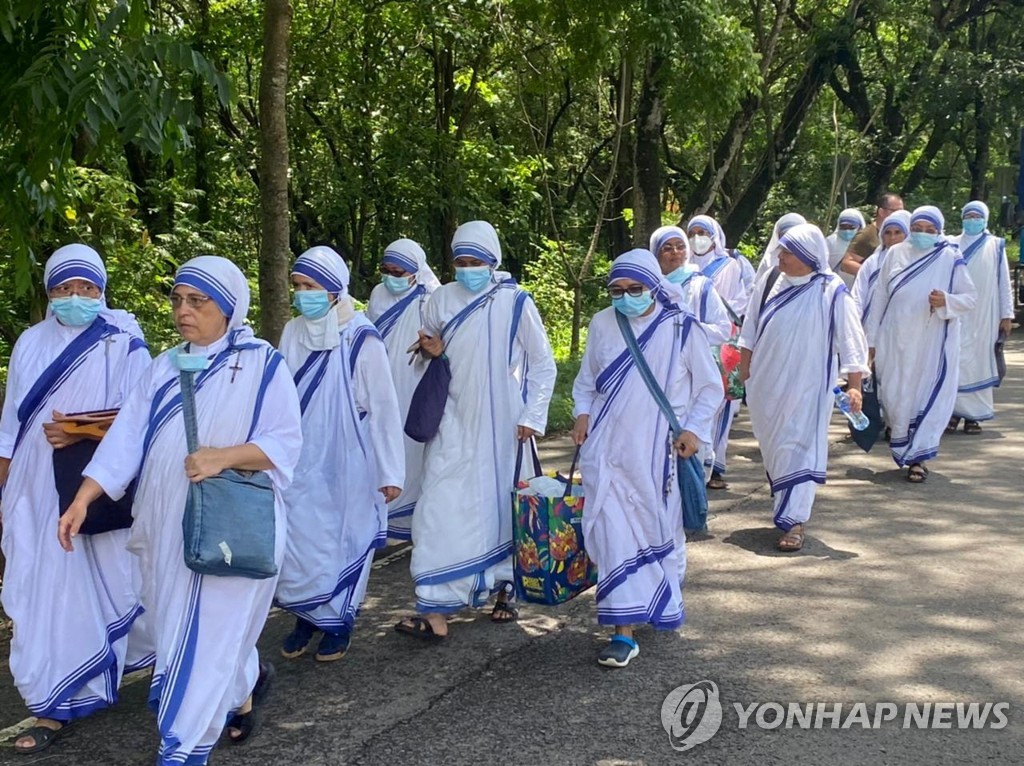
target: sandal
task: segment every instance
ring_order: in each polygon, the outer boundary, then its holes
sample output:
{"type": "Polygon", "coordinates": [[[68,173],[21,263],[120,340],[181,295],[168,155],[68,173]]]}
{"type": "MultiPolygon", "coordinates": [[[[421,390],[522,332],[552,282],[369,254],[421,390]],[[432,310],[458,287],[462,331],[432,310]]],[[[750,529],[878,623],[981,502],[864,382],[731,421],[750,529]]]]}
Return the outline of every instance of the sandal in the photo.
{"type": "Polygon", "coordinates": [[[601,666],[616,668],[625,668],[631,660],[639,655],[639,646],[635,640],[626,636],[617,634],[612,636],[611,640],[599,653],[597,661],[601,666]]]}
{"type": "Polygon", "coordinates": [[[805,540],[803,525],[797,524],[784,533],[777,542],[777,550],[784,552],[795,552],[801,550],[805,540]]]}
{"type": "MultiPolygon", "coordinates": [[[[960,418],[953,415],[950,419],[945,429],[945,433],[950,434],[955,433],[957,429],[960,422],[960,418]]],[[[965,426],[965,432],[966,430],[966,424],[965,426]]]]}
{"type": "Polygon", "coordinates": [[[351,640],[351,633],[339,634],[335,634],[324,632],[316,653],[313,659],[318,662],[332,662],[342,659],[345,655],[349,647],[351,640]]]}
{"type": "Polygon", "coordinates": [[[926,479],[929,473],[928,469],[922,463],[913,463],[908,468],[907,480],[912,483],[923,483],[926,479]]]}
{"type": "Polygon", "coordinates": [[[276,677],[276,669],[271,663],[261,663],[259,676],[251,694],[251,709],[246,713],[236,713],[230,717],[225,726],[225,730],[228,738],[232,744],[239,744],[245,741],[254,733],[261,721],[257,708],[265,698],[276,677]],[[240,732],[238,736],[232,736],[229,729],[236,729],[240,732]]]}
{"type": "Polygon", "coordinates": [[[504,583],[501,588],[501,591],[491,612],[491,622],[502,623],[516,622],[520,613],[514,602],[514,586],[510,583],[504,583]]]}
{"type": "Polygon", "coordinates": [[[14,751],[23,754],[30,754],[39,752],[49,747],[61,736],[71,724],[66,722],[56,729],[41,725],[32,726],[19,734],[15,740],[14,751]],[[22,746],[17,745],[17,741],[26,737],[30,737],[34,740],[32,745],[22,746]]]}
{"type": "Polygon", "coordinates": [[[970,420],[965,420],[964,425],[964,434],[980,434],[982,431],[982,427],[978,421],[970,420]]]}
{"type": "Polygon", "coordinates": [[[395,631],[427,641],[432,642],[439,642],[443,641],[447,638],[447,634],[439,634],[435,632],[431,624],[426,618],[419,616],[414,616],[403,619],[394,626],[395,631]]]}
{"type": "Polygon", "coordinates": [[[721,474],[717,472],[712,472],[711,476],[707,484],[707,489],[716,490],[724,490],[728,488],[728,485],[721,474]]]}

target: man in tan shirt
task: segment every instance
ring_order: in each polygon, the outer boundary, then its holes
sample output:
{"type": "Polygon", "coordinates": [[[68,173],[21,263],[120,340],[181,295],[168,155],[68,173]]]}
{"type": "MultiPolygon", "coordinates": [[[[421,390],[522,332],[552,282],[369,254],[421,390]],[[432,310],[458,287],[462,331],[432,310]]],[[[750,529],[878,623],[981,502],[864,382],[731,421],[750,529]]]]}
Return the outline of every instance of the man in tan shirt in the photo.
{"type": "Polygon", "coordinates": [[[873,221],[859,231],[851,241],[839,266],[840,270],[848,274],[857,275],[861,265],[880,245],[879,233],[885,219],[893,212],[904,209],[902,198],[893,192],[887,192],[879,196],[873,221]]]}

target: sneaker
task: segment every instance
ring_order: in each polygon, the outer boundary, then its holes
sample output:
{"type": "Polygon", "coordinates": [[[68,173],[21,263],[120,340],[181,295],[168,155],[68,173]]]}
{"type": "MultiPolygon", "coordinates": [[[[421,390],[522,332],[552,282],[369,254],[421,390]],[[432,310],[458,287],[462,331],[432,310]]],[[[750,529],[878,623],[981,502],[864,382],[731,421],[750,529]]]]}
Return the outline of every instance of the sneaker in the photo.
{"type": "Polygon", "coordinates": [[[283,657],[290,659],[299,657],[305,653],[307,646],[311,640],[316,630],[315,626],[311,623],[301,618],[297,618],[294,630],[284,640],[281,652],[283,657]]]}
{"type": "Polygon", "coordinates": [[[349,646],[351,639],[350,633],[340,634],[335,634],[324,632],[316,653],[314,659],[319,662],[331,662],[339,660],[345,655],[349,646]]]}
{"type": "Polygon", "coordinates": [[[608,644],[601,651],[598,656],[598,663],[603,666],[617,668],[622,668],[627,666],[631,660],[639,655],[639,647],[634,639],[621,635],[614,635],[608,644]]]}

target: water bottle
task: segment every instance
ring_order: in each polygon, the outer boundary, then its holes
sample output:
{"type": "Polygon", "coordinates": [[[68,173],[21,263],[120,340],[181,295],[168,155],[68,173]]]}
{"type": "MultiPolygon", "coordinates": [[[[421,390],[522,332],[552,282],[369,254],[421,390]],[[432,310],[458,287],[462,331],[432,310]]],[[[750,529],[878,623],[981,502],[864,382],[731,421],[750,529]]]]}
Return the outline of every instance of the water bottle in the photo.
{"type": "Polygon", "coordinates": [[[862,411],[857,413],[852,412],[850,398],[848,394],[842,391],[840,387],[836,386],[833,390],[836,405],[839,409],[848,419],[856,431],[863,431],[869,424],[869,419],[862,411]]]}

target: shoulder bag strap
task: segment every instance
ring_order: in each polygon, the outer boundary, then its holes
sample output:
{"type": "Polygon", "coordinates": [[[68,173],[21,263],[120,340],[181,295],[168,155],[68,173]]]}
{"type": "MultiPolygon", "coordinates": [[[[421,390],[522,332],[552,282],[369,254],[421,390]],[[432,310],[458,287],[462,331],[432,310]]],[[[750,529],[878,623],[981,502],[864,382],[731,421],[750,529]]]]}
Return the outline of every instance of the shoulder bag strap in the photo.
{"type": "Polygon", "coordinates": [[[768,299],[768,297],[774,285],[778,279],[781,272],[777,266],[771,269],[766,280],[765,286],[762,294],[759,306],[759,317],[768,299]]]}
{"type": "Polygon", "coordinates": [[[194,379],[195,372],[180,371],[179,377],[182,399],[182,412],[185,423],[186,437],[189,455],[199,450],[195,404],[194,379]]]}
{"type": "Polygon", "coordinates": [[[677,417],[664,392],[656,380],[644,357],[627,318],[619,312],[615,311],[616,319],[620,330],[632,358],[644,382],[655,401],[668,421],[673,437],[677,437],[681,433],[682,429],[677,417]]]}

